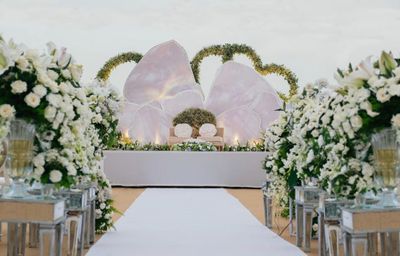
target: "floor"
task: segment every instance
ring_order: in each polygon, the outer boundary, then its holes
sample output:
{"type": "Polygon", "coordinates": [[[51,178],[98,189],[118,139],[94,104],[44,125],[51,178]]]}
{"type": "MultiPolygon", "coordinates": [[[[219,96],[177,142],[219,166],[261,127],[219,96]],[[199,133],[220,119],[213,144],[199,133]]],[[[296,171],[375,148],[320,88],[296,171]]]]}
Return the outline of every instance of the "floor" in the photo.
{"type": "MultiPolygon", "coordinates": [[[[264,223],[264,211],[263,207],[262,194],[259,189],[227,189],[228,192],[239,200],[260,222],[264,223]]],[[[128,208],[145,189],[140,188],[113,188],[113,197],[115,201],[115,207],[122,212],[126,211],[128,208]]],[[[288,220],[278,217],[274,217],[273,224],[273,230],[285,239],[294,244],[295,242],[295,238],[289,236],[288,230],[284,228],[288,225],[288,220]]],[[[6,236],[3,236],[0,245],[0,256],[6,255],[6,236]]],[[[317,241],[313,240],[312,243],[312,252],[307,255],[313,256],[317,256],[317,241]]],[[[27,249],[26,256],[37,256],[39,254],[37,249],[27,249]]],[[[115,222],[120,216],[116,215],[113,218],[115,222]]],[[[3,234],[5,234],[5,225],[3,225],[3,234]]],[[[100,235],[96,235],[96,239],[100,239],[100,235]]],[[[66,256],[66,253],[62,254],[66,256]]]]}

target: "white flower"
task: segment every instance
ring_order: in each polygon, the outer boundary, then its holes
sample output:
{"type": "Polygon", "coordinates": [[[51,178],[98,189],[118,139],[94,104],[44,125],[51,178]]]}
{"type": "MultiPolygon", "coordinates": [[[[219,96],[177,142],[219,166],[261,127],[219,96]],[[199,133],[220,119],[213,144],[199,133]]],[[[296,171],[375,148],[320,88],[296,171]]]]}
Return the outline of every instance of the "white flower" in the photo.
{"type": "Polygon", "coordinates": [[[38,96],[42,98],[43,97],[47,94],[47,90],[43,85],[39,84],[40,85],[36,85],[33,89],[33,92],[38,95],[38,96]]]}
{"type": "Polygon", "coordinates": [[[72,64],[74,65],[70,65],[69,68],[70,71],[73,79],[77,82],[79,82],[81,78],[83,70],[82,65],[72,64]]]}
{"type": "Polygon", "coordinates": [[[390,99],[390,95],[388,93],[385,89],[382,88],[378,90],[376,94],[377,100],[383,103],[389,100],[390,99]]]}
{"type": "Polygon", "coordinates": [[[393,116],[391,120],[393,126],[397,128],[400,128],[400,114],[397,114],[393,116]]]}
{"type": "Polygon", "coordinates": [[[388,89],[389,94],[392,96],[400,96],[400,84],[391,84],[388,89]]]}
{"type": "Polygon", "coordinates": [[[105,203],[101,203],[100,205],[100,209],[104,209],[106,206],[106,204],[105,203]]]}
{"type": "Polygon", "coordinates": [[[70,79],[71,78],[71,74],[69,70],[68,69],[64,69],[60,71],[62,72],[61,73],[65,78],[70,79]]]}
{"type": "Polygon", "coordinates": [[[29,66],[29,62],[28,61],[25,57],[21,56],[17,58],[16,63],[18,68],[25,71],[26,70],[27,70],[29,66]]]}
{"type": "Polygon", "coordinates": [[[355,115],[351,117],[350,120],[351,125],[355,131],[359,130],[362,126],[363,125],[363,121],[361,117],[359,115],[355,115]]]}
{"type": "Polygon", "coordinates": [[[60,49],[60,53],[57,60],[57,64],[61,67],[63,68],[67,68],[69,64],[70,64],[72,60],[72,56],[68,53],[67,54],[67,49],[64,47],[60,49]]]}
{"type": "Polygon", "coordinates": [[[75,176],[77,175],[77,171],[75,167],[71,164],[66,167],[68,172],[68,175],[71,176],[75,176]]]}
{"type": "Polygon", "coordinates": [[[44,172],[45,171],[43,166],[38,166],[34,168],[34,171],[35,177],[36,175],[39,179],[41,176],[44,172]]]}
{"type": "Polygon", "coordinates": [[[49,103],[53,106],[57,108],[61,106],[60,105],[62,101],[63,100],[61,95],[57,94],[49,94],[46,98],[49,103]]]}
{"type": "Polygon", "coordinates": [[[48,70],[47,73],[48,77],[53,80],[56,81],[54,80],[58,79],[59,76],[58,73],[52,70],[48,70]]]}
{"type": "Polygon", "coordinates": [[[28,106],[33,107],[31,108],[36,108],[40,103],[40,98],[37,94],[33,93],[29,93],[29,94],[25,96],[24,100],[28,106]]]}
{"type": "Polygon", "coordinates": [[[8,119],[14,116],[15,111],[14,107],[8,104],[2,104],[4,105],[0,105],[0,116],[4,118],[8,119]]]}
{"type": "Polygon", "coordinates": [[[27,91],[27,83],[23,81],[18,80],[11,83],[11,88],[12,88],[11,92],[14,94],[19,94],[27,91]]]}
{"type": "Polygon", "coordinates": [[[54,170],[50,171],[50,181],[54,183],[60,182],[62,178],[62,173],[58,170],[54,170]]]}
{"type": "Polygon", "coordinates": [[[51,122],[53,121],[55,117],[57,112],[56,108],[55,108],[51,106],[47,106],[45,109],[45,110],[44,114],[46,119],[51,122]]]}
{"type": "Polygon", "coordinates": [[[315,156],[313,150],[310,150],[307,155],[306,163],[308,163],[312,162],[315,156]]]}
{"type": "Polygon", "coordinates": [[[33,165],[36,167],[44,166],[45,162],[45,159],[43,154],[39,154],[35,156],[32,161],[33,165]]]}
{"type": "Polygon", "coordinates": [[[312,228],[314,232],[317,232],[318,230],[318,224],[314,223],[316,224],[313,224],[312,228]]]}

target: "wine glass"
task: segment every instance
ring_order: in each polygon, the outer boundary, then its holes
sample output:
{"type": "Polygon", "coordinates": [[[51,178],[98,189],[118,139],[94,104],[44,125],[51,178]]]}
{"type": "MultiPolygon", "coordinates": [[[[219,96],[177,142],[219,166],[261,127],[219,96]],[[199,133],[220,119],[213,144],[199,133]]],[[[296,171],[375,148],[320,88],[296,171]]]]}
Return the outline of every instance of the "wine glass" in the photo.
{"type": "Polygon", "coordinates": [[[381,186],[382,190],[382,194],[380,202],[381,206],[386,207],[395,207],[399,205],[396,196],[395,191],[394,191],[397,186],[399,175],[399,144],[397,140],[397,130],[390,128],[386,128],[372,136],[372,144],[374,156],[375,166],[375,179],[377,183],[381,186]]]}

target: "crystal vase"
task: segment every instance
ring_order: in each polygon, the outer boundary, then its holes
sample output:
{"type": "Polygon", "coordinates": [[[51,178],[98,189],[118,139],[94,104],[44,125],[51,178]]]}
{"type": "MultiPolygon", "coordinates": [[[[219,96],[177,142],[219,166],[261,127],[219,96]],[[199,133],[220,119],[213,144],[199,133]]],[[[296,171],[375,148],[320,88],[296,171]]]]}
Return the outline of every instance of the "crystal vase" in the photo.
{"type": "Polygon", "coordinates": [[[374,156],[375,168],[375,179],[378,185],[380,185],[382,189],[382,195],[380,201],[380,205],[384,207],[394,207],[399,205],[396,195],[394,190],[397,186],[399,175],[399,144],[397,140],[397,131],[393,129],[388,128],[381,131],[382,132],[377,133],[372,136],[372,143],[374,156]]]}
{"type": "Polygon", "coordinates": [[[10,191],[6,195],[6,197],[17,198],[27,197],[29,195],[26,190],[25,181],[28,178],[32,171],[33,145],[35,133],[35,129],[34,125],[30,124],[25,121],[20,119],[11,122],[8,146],[8,150],[6,160],[6,172],[8,176],[12,181],[10,191]]]}

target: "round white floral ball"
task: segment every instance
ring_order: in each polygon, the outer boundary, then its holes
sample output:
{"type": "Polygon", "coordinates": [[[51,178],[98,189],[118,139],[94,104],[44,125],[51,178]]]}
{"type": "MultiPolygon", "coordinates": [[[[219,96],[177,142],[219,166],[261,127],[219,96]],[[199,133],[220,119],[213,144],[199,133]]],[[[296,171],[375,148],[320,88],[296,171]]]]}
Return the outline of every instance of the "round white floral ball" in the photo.
{"type": "Polygon", "coordinates": [[[4,105],[0,105],[0,116],[7,119],[12,117],[14,115],[15,111],[14,107],[8,104],[2,104],[4,105]]]}
{"type": "Polygon", "coordinates": [[[62,177],[62,173],[58,170],[52,170],[50,173],[50,181],[54,183],[57,183],[61,181],[62,177]]]}
{"type": "Polygon", "coordinates": [[[24,100],[28,106],[33,107],[31,108],[36,108],[40,103],[40,98],[37,94],[33,93],[29,93],[29,94],[25,96],[24,100]]]}

